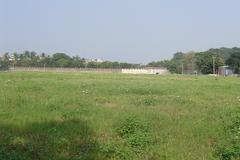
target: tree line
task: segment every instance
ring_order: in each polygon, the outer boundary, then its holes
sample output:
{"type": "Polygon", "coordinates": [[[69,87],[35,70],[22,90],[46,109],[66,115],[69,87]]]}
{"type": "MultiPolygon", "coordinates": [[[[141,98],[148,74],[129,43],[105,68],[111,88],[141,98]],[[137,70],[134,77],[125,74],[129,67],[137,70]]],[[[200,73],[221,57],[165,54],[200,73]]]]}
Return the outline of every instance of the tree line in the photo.
{"type": "Polygon", "coordinates": [[[39,54],[35,52],[26,51],[22,53],[14,53],[12,54],[6,53],[1,57],[0,58],[0,69],[6,69],[10,67],[52,67],[73,68],[117,68],[138,68],[141,66],[138,64],[125,63],[106,61],[100,62],[79,57],[80,56],[74,56],[72,57],[64,53],[56,53],[52,55],[47,55],[44,53],[39,54]]]}
{"type": "Polygon", "coordinates": [[[202,52],[193,52],[195,51],[185,53],[181,52],[175,53],[172,59],[168,60],[158,61],[151,62],[146,65],[116,62],[106,61],[101,62],[95,61],[90,61],[84,58],[77,56],[72,57],[64,53],[56,53],[52,55],[47,55],[44,53],[39,54],[35,52],[26,51],[22,53],[12,53],[14,54],[5,53],[0,59],[0,70],[4,70],[14,66],[19,67],[51,67],[74,68],[111,68],[115,69],[120,68],[132,68],[155,67],[163,67],[168,69],[172,73],[183,74],[192,74],[196,73],[209,74],[217,73],[219,67],[226,65],[230,66],[234,73],[240,74],[240,48],[235,47],[233,48],[224,48],[212,49],[202,52]]]}
{"type": "Polygon", "coordinates": [[[183,74],[181,73],[188,74],[192,74],[196,73],[209,74],[217,73],[219,67],[226,65],[230,67],[233,71],[234,73],[239,74],[240,72],[240,48],[235,47],[233,48],[225,48],[211,49],[207,51],[201,52],[194,52],[194,51],[186,53],[179,52],[174,54],[173,58],[169,60],[157,61],[152,62],[147,65],[147,66],[152,67],[165,67],[172,73],[183,74]]]}

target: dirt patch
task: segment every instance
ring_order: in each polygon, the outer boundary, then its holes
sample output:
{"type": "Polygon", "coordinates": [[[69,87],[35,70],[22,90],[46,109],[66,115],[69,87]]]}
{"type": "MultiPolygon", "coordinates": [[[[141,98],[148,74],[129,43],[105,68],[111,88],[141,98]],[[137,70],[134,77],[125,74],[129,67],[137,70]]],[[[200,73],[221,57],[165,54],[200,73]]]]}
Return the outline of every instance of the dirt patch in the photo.
{"type": "Polygon", "coordinates": [[[117,107],[117,104],[113,102],[108,102],[103,105],[108,108],[113,108],[117,107]]]}
{"type": "Polygon", "coordinates": [[[109,108],[114,108],[118,106],[118,104],[106,98],[102,97],[97,97],[95,100],[96,104],[109,108]]]}
{"type": "Polygon", "coordinates": [[[65,108],[74,109],[76,109],[80,107],[80,105],[74,104],[69,104],[65,106],[65,108]]]}

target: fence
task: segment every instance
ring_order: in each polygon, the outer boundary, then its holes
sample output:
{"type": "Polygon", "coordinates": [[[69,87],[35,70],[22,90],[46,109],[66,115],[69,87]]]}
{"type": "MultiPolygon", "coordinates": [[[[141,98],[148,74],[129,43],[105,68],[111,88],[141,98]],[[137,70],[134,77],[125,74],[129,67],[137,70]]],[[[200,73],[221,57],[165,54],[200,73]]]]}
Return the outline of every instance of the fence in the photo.
{"type": "Polygon", "coordinates": [[[123,71],[120,69],[111,69],[105,68],[107,69],[99,68],[57,68],[45,67],[47,68],[41,67],[13,67],[15,68],[10,68],[10,71],[21,72],[21,71],[28,72],[92,72],[109,73],[120,73],[123,71]]]}

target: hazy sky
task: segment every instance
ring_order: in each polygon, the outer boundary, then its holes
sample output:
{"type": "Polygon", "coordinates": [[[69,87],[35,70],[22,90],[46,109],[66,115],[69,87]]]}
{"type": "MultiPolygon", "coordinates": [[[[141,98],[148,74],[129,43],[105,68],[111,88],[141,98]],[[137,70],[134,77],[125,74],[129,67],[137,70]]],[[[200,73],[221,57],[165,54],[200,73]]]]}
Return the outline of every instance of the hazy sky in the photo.
{"type": "Polygon", "coordinates": [[[185,52],[193,50],[200,51],[218,47],[229,47],[240,46],[240,0],[0,0],[0,53],[29,50],[48,53],[63,52],[73,55],[90,58],[101,58],[107,60],[112,60],[132,62],[145,63],[150,61],[171,58],[174,52],[181,51],[185,52]]]}

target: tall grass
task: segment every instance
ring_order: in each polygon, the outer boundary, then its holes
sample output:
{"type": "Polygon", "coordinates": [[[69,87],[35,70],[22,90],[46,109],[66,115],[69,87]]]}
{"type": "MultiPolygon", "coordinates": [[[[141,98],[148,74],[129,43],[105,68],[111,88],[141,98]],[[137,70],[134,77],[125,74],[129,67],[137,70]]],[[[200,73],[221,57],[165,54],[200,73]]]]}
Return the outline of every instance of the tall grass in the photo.
{"type": "Polygon", "coordinates": [[[132,159],[201,160],[216,160],[222,158],[218,149],[220,144],[228,144],[229,140],[225,124],[232,121],[230,113],[240,107],[240,82],[237,78],[182,76],[127,75],[117,74],[63,73],[0,73],[0,159],[26,160],[35,159],[132,159]]]}

